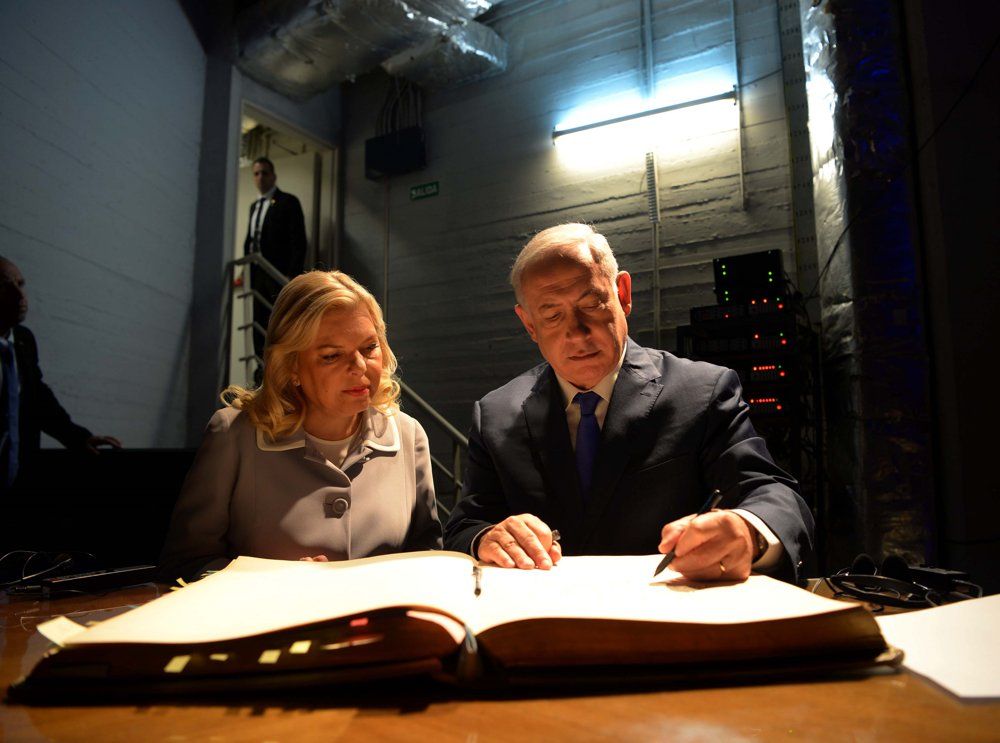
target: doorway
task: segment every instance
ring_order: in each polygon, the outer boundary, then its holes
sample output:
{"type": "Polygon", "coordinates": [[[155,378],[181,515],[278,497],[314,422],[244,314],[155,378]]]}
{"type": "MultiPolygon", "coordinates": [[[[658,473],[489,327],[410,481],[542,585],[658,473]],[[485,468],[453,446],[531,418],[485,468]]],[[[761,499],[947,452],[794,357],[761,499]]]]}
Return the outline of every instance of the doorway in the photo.
{"type": "MultiPolygon", "coordinates": [[[[244,101],[241,110],[241,130],[237,193],[236,229],[232,255],[234,259],[242,258],[248,231],[251,205],[259,196],[253,181],[252,166],[255,159],[265,156],[274,163],[278,189],[298,197],[303,210],[307,242],[305,268],[335,268],[336,259],[334,254],[335,230],[335,147],[311,136],[279,118],[244,101]]],[[[253,333],[260,334],[262,329],[253,325],[253,297],[250,293],[249,266],[241,266],[234,271],[230,343],[229,383],[245,387],[253,385],[256,371],[263,361],[254,352],[253,333]]]]}

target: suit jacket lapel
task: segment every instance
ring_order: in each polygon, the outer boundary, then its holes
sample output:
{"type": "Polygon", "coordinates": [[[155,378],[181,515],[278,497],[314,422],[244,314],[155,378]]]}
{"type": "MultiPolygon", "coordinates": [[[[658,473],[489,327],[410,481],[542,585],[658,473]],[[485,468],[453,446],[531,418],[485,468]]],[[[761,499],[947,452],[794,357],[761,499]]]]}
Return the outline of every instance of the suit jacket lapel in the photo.
{"type": "Polygon", "coordinates": [[[565,533],[578,533],[578,525],[582,522],[583,510],[574,458],[570,442],[561,393],[551,367],[546,367],[522,406],[529,435],[532,452],[540,467],[548,497],[554,501],[553,512],[562,514],[560,518],[568,518],[570,523],[551,524],[565,533]]]}
{"type": "Polygon", "coordinates": [[[630,438],[646,419],[662,390],[657,370],[650,362],[642,348],[628,338],[625,358],[614,387],[602,430],[601,443],[596,464],[591,495],[588,500],[584,530],[585,541],[600,525],[602,515],[607,507],[630,456],[630,438]]]}

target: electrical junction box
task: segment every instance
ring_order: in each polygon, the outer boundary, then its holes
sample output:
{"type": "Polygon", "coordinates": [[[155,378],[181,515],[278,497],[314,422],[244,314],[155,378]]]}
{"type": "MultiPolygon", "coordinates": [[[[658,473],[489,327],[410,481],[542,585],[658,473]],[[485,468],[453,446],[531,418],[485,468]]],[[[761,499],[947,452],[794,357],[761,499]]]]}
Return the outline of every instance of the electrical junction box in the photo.
{"type": "Polygon", "coordinates": [[[423,169],[426,165],[426,155],[423,129],[417,125],[369,139],[365,143],[365,175],[368,179],[377,180],[387,176],[401,175],[423,169]]]}

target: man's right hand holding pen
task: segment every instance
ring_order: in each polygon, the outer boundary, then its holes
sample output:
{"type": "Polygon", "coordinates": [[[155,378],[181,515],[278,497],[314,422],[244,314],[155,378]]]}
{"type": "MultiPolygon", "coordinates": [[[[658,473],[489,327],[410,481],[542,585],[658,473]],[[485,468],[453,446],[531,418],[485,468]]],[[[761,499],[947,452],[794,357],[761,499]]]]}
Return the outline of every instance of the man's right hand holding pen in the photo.
{"type": "Polygon", "coordinates": [[[749,577],[756,550],[752,527],[737,513],[727,510],[712,510],[702,514],[693,514],[664,525],[661,534],[661,540],[658,549],[661,554],[676,553],[670,564],[672,569],[690,579],[702,581],[728,580],[741,581],[749,577]]]}

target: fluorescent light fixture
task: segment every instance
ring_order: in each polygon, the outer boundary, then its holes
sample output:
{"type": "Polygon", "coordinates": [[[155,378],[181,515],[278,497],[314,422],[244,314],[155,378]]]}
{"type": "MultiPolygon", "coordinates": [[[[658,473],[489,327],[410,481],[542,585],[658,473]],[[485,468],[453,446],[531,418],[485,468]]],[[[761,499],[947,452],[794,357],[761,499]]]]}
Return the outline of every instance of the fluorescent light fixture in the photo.
{"type": "Polygon", "coordinates": [[[577,126],[553,129],[552,136],[553,141],[561,137],[602,127],[628,122],[633,120],[657,115],[669,112],[724,100],[736,100],[736,92],[735,87],[733,90],[707,97],[668,105],[577,126]]]}
{"type": "Polygon", "coordinates": [[[572,171],[621,172],[623,168],[640,167],[647,152],[655,152],[662,162],[677,167],[686,167],[707,157],[723,157],[731,148],[733,135],[738,129],[738,117],[732,94],[726,93],[683,103],[672,103],[632,114],[615,116],[618,112],[630,110],[624,100],[589,106],[589,111],[583,111],[557,126],[558,136],[553,138],[555,155],[562,166],[572,171]]]}

